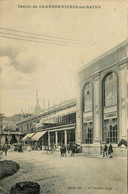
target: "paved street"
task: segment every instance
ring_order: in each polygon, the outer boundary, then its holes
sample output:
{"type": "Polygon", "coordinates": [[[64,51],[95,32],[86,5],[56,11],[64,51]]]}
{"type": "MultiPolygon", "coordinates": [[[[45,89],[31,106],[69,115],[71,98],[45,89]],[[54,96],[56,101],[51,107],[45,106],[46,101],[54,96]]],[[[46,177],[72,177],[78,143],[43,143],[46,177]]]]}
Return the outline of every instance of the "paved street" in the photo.
{"type": "Polygon", "coordinates": [[[31,151],[29,152],[25,151],[24,153],[20,153],[16,152],[8,153],[8,156],[2,156],[2,159],[13,160],[20,164],[20,169],[17,173],[12,176],[3,179],[0,183],[1,193],[9,193],[11,186],[17,182],[28,181],[32,181],[36,182],[40,184],[41,190],[41,194],[79,194],[88,193],[107,194],[109,193],[116,194],[120,193],[125,194],[126,192],[126,158],[111,158],[113,159],[107,158],[90,158],[84,157],[80,155],[76,155],[75,157],[70,157],[70,155],[64,158],[64,157],[60,158],[59,152],[53,153],[47,153],[40,151],[31,151]]]}

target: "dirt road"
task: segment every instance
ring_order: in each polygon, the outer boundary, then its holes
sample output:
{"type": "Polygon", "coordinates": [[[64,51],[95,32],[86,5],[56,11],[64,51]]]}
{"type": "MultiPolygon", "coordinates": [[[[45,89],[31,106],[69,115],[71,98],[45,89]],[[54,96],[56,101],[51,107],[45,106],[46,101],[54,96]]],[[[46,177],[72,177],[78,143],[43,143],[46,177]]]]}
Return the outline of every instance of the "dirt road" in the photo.
{"type": "Polygon", "coordinates": [[[126,193],[126,158],[114,158],[110,159],[110,158],[105,159],[101,158],[90,158],[79,156],[71,157],[69,156],[60,158],[60,154],[56,152],[52,154],[50,153],[46,154],[45,152],[39,151],[33,151],[29,152],[25,151],[24,153],[13,152],[8,154],[8,156],[3,156],[3,159],[10,159],[19,163],[20,165],[20,169],[17,173],[12,176],[5,178],[0,182],[1,194],[9,192],[11,187],[17,182],[28,181],[32,181],[36,182],[40,185],[41,189],[41,194],[80,194],[89,193],[106,194],[110,193],[115,194],[126,193]]]}

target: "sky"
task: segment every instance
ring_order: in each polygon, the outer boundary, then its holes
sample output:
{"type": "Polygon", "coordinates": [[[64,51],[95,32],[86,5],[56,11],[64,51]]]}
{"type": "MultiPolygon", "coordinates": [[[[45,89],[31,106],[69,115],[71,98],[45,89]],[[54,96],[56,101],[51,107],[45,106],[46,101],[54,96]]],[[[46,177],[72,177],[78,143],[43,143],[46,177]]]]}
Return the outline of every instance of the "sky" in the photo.
{"type": "MultiPolygon", "coordinates": [[[[4,1],[0,1],[0,80],[0,112],[8,116],[21,112],[21,110],[25,113],[33,111],[36,101],[36,90],[38,90],[39,100],[41,107],[47,108],[49,100],[51,107],[54,103],[58,104],[66,99],[70,99],[77,96],[77,79],[76,75],[80,68],[96,57],[115,46],[126,39],[126,20],[127,22],[126,13],[126,0],[110,1],[105,0],[103,1],[79,1],[75,0],[61,1],[49,1],[49,4],[84,5],[100,5],[101,9],[56,9],[32,8],[33,5],[48,5],[48,1],[41,0],[37,1],[31,0],[16,0],[14,1],[6,0],[4,1]],[[16,30],[43,35],[46,35],[39,38],[49,39],[53,41],[42,41],[46,43],[40,43],[22,40],[13,39],[2,37],[4,32],[9,33],[24,35],[23,34],[15,31],[8,31],[1,28],[4,28],[16,30]],[[60,45],[57,41],[56,44],[51,44],[56,40],[63,41],[65,45],[60,45]],[[67,44],[65,39],[74,40],[73,44],[67,44]],[[28,4],[31,8],[17,8],[28,4]],[[61,37],[61,39],[48,38],[51,37],[61,37]]],[[[30,35],[35,37],[35,35],[30,35]]]]}

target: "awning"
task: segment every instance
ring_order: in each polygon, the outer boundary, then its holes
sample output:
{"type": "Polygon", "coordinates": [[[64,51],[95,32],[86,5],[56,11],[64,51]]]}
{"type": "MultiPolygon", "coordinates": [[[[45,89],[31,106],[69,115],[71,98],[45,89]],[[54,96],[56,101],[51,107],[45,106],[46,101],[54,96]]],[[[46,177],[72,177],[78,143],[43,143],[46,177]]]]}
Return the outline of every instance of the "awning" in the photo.
{"type": "Polygon", "coordinates": [[[24,138],[23,136],[22,140],[25,141],[33,136],[35,133],[31,133],[27,134],[24,138]]]}
{"type": "Polygon", "coordinates": [[[38,141],[40,137],[41,138],[47,131],[41,131],[43,132],[38,132],[33,136],[31,137],[31,141],[38,141]]]}

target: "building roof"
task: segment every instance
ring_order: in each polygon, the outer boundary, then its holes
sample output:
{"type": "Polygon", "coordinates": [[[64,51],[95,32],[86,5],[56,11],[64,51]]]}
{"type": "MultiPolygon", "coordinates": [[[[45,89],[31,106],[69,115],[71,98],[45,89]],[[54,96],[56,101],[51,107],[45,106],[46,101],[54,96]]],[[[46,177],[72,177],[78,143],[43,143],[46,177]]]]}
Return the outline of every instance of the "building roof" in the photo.
{"type": "Polygon", "coordinates": [[[17,125],[23,123],[27,121],[33,120],[37,118],[41,117],[45,115],[48,115],[52,113],[61,111],[70,107],[72,107],[76,106],[76,98],[68,100],[67,100],[59,104],[52,106],[54,107],[50,107],[50,108],[45,110],[40,113],[34,115],[34,114],[30,117],[22,120],[18,122],[17,121],[17,125]]]}

